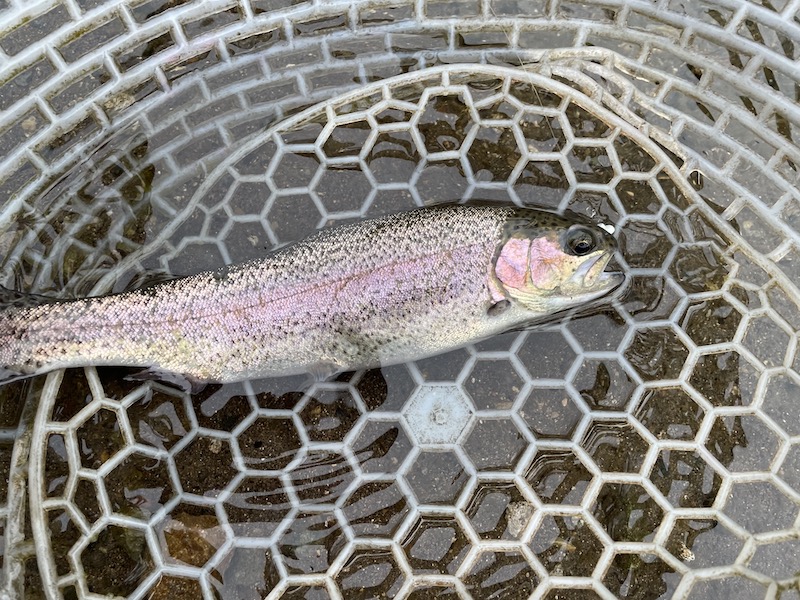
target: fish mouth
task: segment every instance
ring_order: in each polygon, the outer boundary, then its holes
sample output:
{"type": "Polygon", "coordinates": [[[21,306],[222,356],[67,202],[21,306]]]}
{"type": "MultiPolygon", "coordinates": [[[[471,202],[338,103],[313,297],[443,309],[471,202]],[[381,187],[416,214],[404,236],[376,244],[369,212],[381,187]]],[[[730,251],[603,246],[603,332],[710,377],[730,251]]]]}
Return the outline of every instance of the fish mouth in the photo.
{"type": "Polygon", "coordinates": [[[615,272],[607,272],[605,269],[613,256],[609,253],[605,252],[600,252],[595,256],[589,257],[577,268],[575,272],[568,281],[569,286],[589,292],[607,292],[621,285],[625,279],[624,273],[615,272]]]}

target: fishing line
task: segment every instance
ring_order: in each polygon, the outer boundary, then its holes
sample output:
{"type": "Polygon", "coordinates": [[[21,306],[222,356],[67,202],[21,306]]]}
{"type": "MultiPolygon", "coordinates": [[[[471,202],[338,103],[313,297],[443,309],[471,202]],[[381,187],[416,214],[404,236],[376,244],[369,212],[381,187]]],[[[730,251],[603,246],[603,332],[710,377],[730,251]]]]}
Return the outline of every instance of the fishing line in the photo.
{"type": "MultiPolygon", "coordinates": [[[[496,20],[499,26],[500,31],[504,34],[507,40],[509,50],[517,60],[519,70],[528,75],[528,82],[532,89],[538,101],[541,108],[545,108],[538,87],[530,76],[528,65],[530,62],[524,59],[518,42],[519,36],[517,34],[517,43],[514,42],[514,26],[505,26],[502,22],[508,19],[499,17],[495,11],[490,0],[485,0],[487,11],[492,19],[496,20]]],[[[549,130],[552,138],[555,140],[556,136],[549,119],[545,118],[549,130]]],[[[537,62],[531,59],[530,63],[537,62]]]]}

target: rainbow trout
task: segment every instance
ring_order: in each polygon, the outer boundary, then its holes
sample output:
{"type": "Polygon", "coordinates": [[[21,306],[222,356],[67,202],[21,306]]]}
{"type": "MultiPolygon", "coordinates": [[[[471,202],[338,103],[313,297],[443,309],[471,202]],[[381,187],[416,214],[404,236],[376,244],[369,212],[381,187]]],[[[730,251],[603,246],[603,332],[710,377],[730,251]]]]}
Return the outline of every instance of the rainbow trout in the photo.
{"type": "Polygon", "coordinates": [[[513,207],[451,205],[420,209],[329,229],[250,262],[174,280],[140,290],[100,297],[52,302],[30,307],[9,307],[0,314],[0,364],[11,377],[36,374],[59,368],[92,365],[136,366],[174,374],[196,382],[224,382],[307,373],[323,376],[345,371],[395,364],[435,355],[538,320],[604,296],[622,283],[623,275],[604,271],[616,247],[613,238],[600,227],[576,218],[566,218],[548,212],[513,207]]]}

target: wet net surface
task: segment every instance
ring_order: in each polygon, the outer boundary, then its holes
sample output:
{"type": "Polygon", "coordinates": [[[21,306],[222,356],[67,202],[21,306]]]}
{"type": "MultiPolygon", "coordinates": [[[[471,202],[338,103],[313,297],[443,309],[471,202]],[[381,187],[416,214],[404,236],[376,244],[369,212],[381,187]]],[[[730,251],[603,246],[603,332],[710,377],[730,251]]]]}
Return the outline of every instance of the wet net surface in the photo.
{"type": "Polygon", "coordinates": [[[789,598],[798,596],[800,487],[800,378],[797,373],[798,275],[797,104],[796,5],[737,3],[430,2],[413,4],[308,3],[286,6],[254,0],[236,3],[147,2],[139,3],[63,2],[4,8],[0,81],[0,192],[5,201],[0,239],[7,286],[65,297],[123,289],[255,257],[322,227],[443,201],[498,201],[572,210],[616,226],[620,265],[632,278],[628,291],[602,312],[538,331],[512,333],[423,362],[343,376],[299,394],[299,380],[271,380],[208,388],[192,396],[158,383],[131,383],[122,369],[74,370],[0,388],[4,479],[4,593],[58,599],[110,594],[135,598],[670,598],[789,598]]]}

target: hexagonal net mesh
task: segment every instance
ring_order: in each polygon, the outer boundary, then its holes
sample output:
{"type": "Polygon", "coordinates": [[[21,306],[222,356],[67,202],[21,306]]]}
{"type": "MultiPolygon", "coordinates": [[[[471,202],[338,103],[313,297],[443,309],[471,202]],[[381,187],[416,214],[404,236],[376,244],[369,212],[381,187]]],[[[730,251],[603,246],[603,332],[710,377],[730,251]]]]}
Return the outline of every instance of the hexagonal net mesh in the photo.
{"type": "Polygon", "coordinates": [[[0,1],[0,184],[5,202],[0,221],[4,282],[11,288],[63,296],[116,291],[251,258],[326,226],[439,202],[481,200],[575,211],[614,225],[621,246],[617,262],[632,278],[628,291],[600,312],[534,331],[513,332],[421,362],[345,375],[302,392],[297,378],[208,387],[194,396],[161,383],[129,381],[125,369],[88,367],[2,387],[2,460],[9,482],[2,498],[4,594],[9,597],[252,598],[636,598],[789,597],[800,589],[800,379],[797,360],[799,232],[797,62],[797,2],[582,2],[522,0],[320,3],[62,0],[36,3],[0,1]]]}

